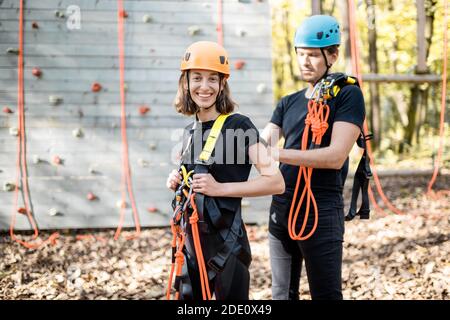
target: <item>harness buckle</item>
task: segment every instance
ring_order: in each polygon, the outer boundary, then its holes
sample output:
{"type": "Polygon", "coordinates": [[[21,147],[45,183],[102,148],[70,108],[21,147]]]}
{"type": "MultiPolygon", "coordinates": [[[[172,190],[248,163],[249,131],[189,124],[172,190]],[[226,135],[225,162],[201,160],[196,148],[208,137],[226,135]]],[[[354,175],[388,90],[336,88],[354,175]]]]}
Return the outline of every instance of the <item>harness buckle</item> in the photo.
{"type": "Polygon", "coordinates": [[[213,271],[217,273],[221,273],[223,271],[224,267],[225,266],[221,266],[214,261],[214,258],[212,258],[208,260],[207,264],[213,271]]]}

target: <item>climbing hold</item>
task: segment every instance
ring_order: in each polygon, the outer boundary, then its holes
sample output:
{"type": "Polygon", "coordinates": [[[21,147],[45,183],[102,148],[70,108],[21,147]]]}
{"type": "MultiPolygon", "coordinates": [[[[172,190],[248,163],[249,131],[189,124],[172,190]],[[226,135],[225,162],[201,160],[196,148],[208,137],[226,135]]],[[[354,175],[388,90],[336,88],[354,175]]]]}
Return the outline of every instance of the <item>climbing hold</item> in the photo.
{"type": "Polygon", "coordinates": [[[13,136],[17,136],[19,135],[19,131],[18,128],[14,127],[10,127],[12,128],[9,128],[9,134],[13,136]]]}
{"type": "Polygon", "coordinates": [[[78,129],[74,129],[72,132],[73,136],[77,138],[80,138],[84,136],[84,134],[81,128],[76,128],[78,129]]]}
{"type": "Polygon", "coordinates": [[[14,183],[10,182],[5,182],[3,185],[3,191],[8,192],[14,191],[16,187],[16,185],[14,183]]]}
{"type": "Polygon", "coordinates": [[[155,206],[154,205],[150,205],[147,209],[148,212],[153,213],[158,212],[158,208],[155,206]]]}
{"type": "Polygon", "coordinates": [[[52,160],[53,164],[58,165],[62,165],[64,161],[64,160],[59,157],[60,156],[54,155],[56,156],[53,156],[52,160]]]}
{"type": "Polygon", "coordinates": [[[39,27],[38,23],[35,21],[33,21],[32,24],[32,28],[34,29],[38,29],[39,27]]]}
{"type": "Polygon", "coordinates": [[[20,52],[18,48],[14,48],[11,47],[7,48],[6,52],[9,54],[14,54],[19,55],[19,51],[20,52]]]}
{"type": "Polygon", "coordinates": [[[3,110],[4,113],[7,113],[10,114],[14,112],[8,107],[4,107],[3,110]]]}
{"type": "Polygon", "coordinates": [[[27,212],[26,208],[22,207],[18,208],[17,212],[21,214],[27,214],[27,212]]]}
{"type": "Polygon", "coordinates": [[[149,164],[148,161],[144,160],[146,159],[139,158],[138,161],[139,166],[144,167],[148,167],[149,164]]]}
{"type": "Polygon", "coordinates": [[[241,70],[244,66],[245,65],[245,61],[243,60],[237,60],[236,62],[235,60],[234,66],[235,64],[235,69],[237,70],[241,70]]]}
{"type": "Polygon", "coordinates": [[[153,21],[152,17],[148,14],[145,14],[142,19],[144,23],[149,23],[153,21]]]}
{"type": "Polygon", "coordinates": [[[261,94],[265,92],[266,92],[267,88],[265,84],[264,83],[260,83],[260,85],[259,83],[256,89],[257,92],[261,94]]]}
{"type": "Polygon", "coordinates": [[[50,208],[48,212],[49,215],[52,216],[61,216],[64,214],[61,212],[57,210],[59,209],[54,208],[50,208]]]}
{"type": "Polygon", "coordinates": [[[95,164],[93,165],[91,165],[88,170],[90,174],[96,174],[100,173],[94,168],[98,165],[95,164]]]}
{"type": "Polygon", "coordinates": [[[124,87],[123,85],[124,89],[125,90],[123,91],[128,92],[129,88],[128,83],[124,83],[124,87]]]}
{"type": "Polygon", "coordinates": [[[32,69],[32,73],[35,77],[40,78],[42,74],[42,72],[40,68],[36,67],[32,69]]]}
{"type": "Polygon", "coordinates": [[[128,14],[125,10],[121,10],[120,12],[120,16],[124,18],[128,18],[128,14]]]}
{"type": "Polygon", "coordinates": [[[38,155],[33,155],[33,163],[35,164],[37,164],[43,161],[42,160],[38,155]]]}
{"type": "Polygon", "coordinates": [[[78,111],[78,115],[80,118],[84,117],[84,113],[83,112],[80,108],[78,111]]]}
{"type": "Polygon", "coordinates": [[[50,95],[49,98],[49,103],[54,106],[59,105],[61,102],[62,104],[63,99],[60,97],[54,95],[50,95]]]}
{"type": "Polygon", "coordinates": [[[102,87],[98,82],[94,82],[91,86],[91,91],[94,92],[99,92],[102,88],[102,87]]]}
{"type": "Polygon", "coordinates": [[[198,35],[199,34],[201,30],[198,26],[195,25],[193,26],[188,27],[188,32],[190,36],[198,35]]]}
{"type": "Polygon", "coordinates": [[[98,199],[98,197],[94,194],[91,192],[90,191],[87,195],[87,199],[90,201],[93,201],[98,199]]]}
{"type": "Polygon", "coordinates": [[[125,201],[120,200],[116,202],[116,207],[121,208],[126,208],[128,207],[128,203],[127,205],[126,201],[125,201]]]}
{"type": "Polygon", "coordinates": [[[237,27],[235,31],[236,35],[240,37],[244,37],[245,36],[247,32],[245,31],[246,30],[240,27],[237,27]]]}
{"type": "Polygon", "coordinates": [[[144,115],[151,110],[150,109],[147,105],[142,105],[139,107],[139,111],[140,115],[144,115]]]}
{"type": "Polygon", "coordinates": [[[60,18],[64,18],[65,17],[65,13],[64,12],[60,10],[57,10],[54,12],[56,17],[60,18]]]}
{"type": "Polygon", "coordinates": [[[148,144],[150,145],[149,146],[150,150],[156,150],[157,146],[156,143],[152,142],[148,144]]]}

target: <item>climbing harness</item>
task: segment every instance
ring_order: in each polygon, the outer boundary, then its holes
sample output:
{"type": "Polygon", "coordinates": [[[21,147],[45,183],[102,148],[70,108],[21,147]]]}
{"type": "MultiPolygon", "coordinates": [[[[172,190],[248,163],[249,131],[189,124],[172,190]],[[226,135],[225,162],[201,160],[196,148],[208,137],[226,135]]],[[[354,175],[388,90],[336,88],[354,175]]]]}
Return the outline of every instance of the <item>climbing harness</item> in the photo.
{"type": "MultiPolygon", "coordinates": [[[[194,170],[188,171],[184,165],[179,168],[182,176],[182,182],[176,191],[172,206],[174,210],[171,222],[172,240],[172,263],[166,295],[167,300],[171,299],[171,289],[174,271],[176,272],[174,284],[175,292],[175,299],[185,299],[193,296],[191,280],[186,270],[188,264],[197,266],[200,278],[200,284],[203,300],[211,299],[212,295],[210,285],[215,276],[223,271],[230,255],[234,253],[242,263],[249,267],[251,256],[246,254],[238,240],[243,234],[241,213],[240,209],[235,212],[232,221],[226,222],[214,198],[207,197],[200,193],[193,192],[192,177],[193,173],[208,173],[210,165],[212,164],[211,157],[225,121],[230,114],[221,114],[215,121],[202,150],[195,163],[194,170]],[[206,237],[202,242],[200,237],[206,237]],[[189,260],[195,257],[195,261],[189,260]]],[[[188,145],[185,151],[191,146],[193,132],[188,141],[188,145]]]]}
{"type": "MultiPolygon", "coordinates": [[[[358,85],[357,79],[342,73],[332,73],[315,85],[308,104],[308,113],[305,120],[305,126],[301,142],[301,150],[308,150],[320,148],[322,139],[328,128],[328,119],[330,111],[327,101],[336,97],[344,85],[358,85]],[[308,143],[310,131],[312,132],[311,142],[308,147],[308,143]]],[[[311,182],[313,168],[301,166],[298,173],[296,185],[289,213],[288,222],[288,229],[290,237],[294,240],[305,240],[311,237],[314,233],[318,224],[318,209],[316,201],[312,191],[311,182]],[[297,221],[299,212],[305,200],[306,204],[304,219],[300,231],[296,232],[297,221]],[[308,220],[311,204],[314,209],[314,222],[312,228],[308,234],[304,235],[308,220]],[[296,201],[300,184],[304,179],[304,188],[297,204],[296,201]]],[[[362,131],[357,144],[365,150],[357,171],[355,177],[352,198],[352,205],[348,214],[345,220],[352,220],[357,214],[362,218],[369,218],[369,207],[367,194],[368,180],[371,175],[368,156],[366,152],[365,143],[369,137],[364,135],[362,131]],[[362,192],[362,205],[360,210],[356,214],[356,202],[360,189],[362,192]]]]}

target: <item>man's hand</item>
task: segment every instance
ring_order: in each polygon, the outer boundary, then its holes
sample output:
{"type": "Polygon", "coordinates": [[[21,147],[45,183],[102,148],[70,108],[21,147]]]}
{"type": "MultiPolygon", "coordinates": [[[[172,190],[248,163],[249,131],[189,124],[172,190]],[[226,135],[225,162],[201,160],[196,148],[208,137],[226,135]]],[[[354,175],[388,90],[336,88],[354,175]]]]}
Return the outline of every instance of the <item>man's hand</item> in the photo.
{"type": "Polygon", "coordinates": [[[276,146],[272,147],[268,147],[269,155],[275,160],[273,161],[279,162],[280,160],[280,149],[276,146]]]}

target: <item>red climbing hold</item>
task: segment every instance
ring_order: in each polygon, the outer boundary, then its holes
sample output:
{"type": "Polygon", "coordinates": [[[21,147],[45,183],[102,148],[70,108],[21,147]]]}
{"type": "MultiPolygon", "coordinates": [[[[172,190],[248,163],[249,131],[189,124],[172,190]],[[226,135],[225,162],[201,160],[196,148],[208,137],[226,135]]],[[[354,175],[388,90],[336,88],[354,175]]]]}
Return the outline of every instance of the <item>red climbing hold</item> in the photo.
{"type": "Polygon", "coordinates": [[[62,159],[58,156],[54,156],[53,159],[53,163],[57,165],[63,164],[62,163],[62,159]]]}
{"type": "Polygon", "coordinates": [[[10,114],[14,112],[8,107],[4,107],[3,110],[4,113],[9,113],[10,114]]]}
{"type": "Polygon", "coordinates": [[[91,192],[90,191],[87,195],[87,199],[90,201],[92,201],[98,199],[98,197],[94,194],[91,192]]]}
{"type": "Polygon", "coordinates": [[[41,68],[36,67],[32,69],[32,74],[36,77],[38,78],[41,77],[42,73],[43,72],[39,69],[41,68]]]}
{"type": "Polygon", "coordinates": [[[149,206],[147,209],[148,212],[153,213],[157,212],[158,211],[157,207],[153,206],[149,206]]]}
{"type": "Polygon", "coordinates": [[[139,113],[142,115],[144,115],[151,110],[150,109],[148,106],[144,105],[143,105],[139,107],[139,113]]]}
{"type": "Polygon", "coordinates": [[[27,214],[27,212],[26,208],[22,207],[20,207],[17,211],[18,213],[23,214],[27,214]]]}
{"type": "Polygon", "coordinates": [[[35,21],[33,22],[32,23],[32,28],[34,29],[38,29],[39,27],[38,23],[35,21]]]}
{"type": "Polygon", "coordinates": [[[121,17],[126,18],[128,17],[128,13],[124,10],[120,11],[120,13],[121,17]]]}
{"type": "Polygon", "coordinates": [[[245,63],[245,61],[243,60],[236,60],[234,66],[235,64],[235,69],[238,70],[242,69],[244,67],[245,63]]]}
{"type": "Polygon", "coordinates": [[[99,83],[95,82],[94,82],[91,87],[92,92],[99,92],[102,88],[102,87],[99,83]]]}

